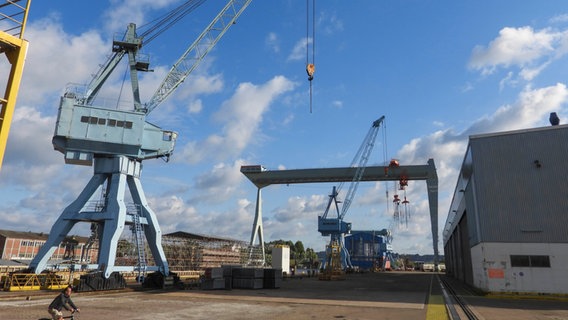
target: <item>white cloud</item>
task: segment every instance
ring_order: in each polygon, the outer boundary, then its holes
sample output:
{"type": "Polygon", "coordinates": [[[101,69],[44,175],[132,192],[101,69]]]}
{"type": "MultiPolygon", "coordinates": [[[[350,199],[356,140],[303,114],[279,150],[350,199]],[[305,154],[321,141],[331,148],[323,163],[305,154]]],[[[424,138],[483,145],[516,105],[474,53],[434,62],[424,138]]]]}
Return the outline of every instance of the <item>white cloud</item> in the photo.
{"type": "Polygon", "coordinates": [[[197,100],[192,101],[188,104],[187,111],[190,113],[200,113],[203,108],[202,100],[201,99],[197,99],[197,100]]]}
{"type": "Polygon", "coordinates": [[[302,60],[306,58],[306,46],[313,44],[313,40],[310,36],[309,38],[303,38],[297,41],[287,59],[289,61],[297,61],[302,60]]]}
{"type": "Polygon", "coordinates": [[[88,31],[77,36],[66,33],[58,20],[41,19],[28,24],[26,31],[26,38],[30,43],[18,100],[19,104],[49,106],[53,113],[57,110],[58,96],[68,83],[84,83],[90,79],[92,73],[96,71],[92,61],[104,61],[104,56],[108,51],[108,44],[104,42],[96,31],[88,31]],[[47,97],[53,100],[51,105],[45,101],[47,97]]]}
{"type": "Polygon", "coordinates": [[[237,160],[231,166],[224,163],[220,163],[214,166],[211,171],[198,175],[195,179],[195,185],[194,189],[198,193],[190,199],[192,203],[204,201],[211,202],[219,202],[228,200],[239,188],[240,182],[244,181],[244,177],[240,171],[240,167],[244,164],[244,160],[237,160]]]}
{"type": "Polygon", "coordinates": [[[343,108],[343,102],[338,100],[334,100],[333,102],[332,100],[332,106],[335,108],[339,109],[343,108]]]}
{"type": "Polygon", "coordinates": [[[195,206],[186,204],[182,198],[178,196],[164,196],[166,197],[152,198],[149,199],[150,205],[157,215],[163,233],[168,233],[176,231],[182,231],[203,234],[209,234],[224,237],[242,240],[246,240],[250,239],[251,228],[254,215],[254,204],[245,199],[237,199],[234,203],[232,207],[224,211],[218,212],[209,209],[205,210],[195,206]]]}
{"type": "Polygon", "coordinates": [[[550,23],[555,24],[568,22],[568,14],[560,14],[555,16],[550,19],[549,20],[550,23]]]}
{"type": "Polygon", "coordinates": [[[265,39],[265,44],[272,52],[276,53],[280,52],[280,40],[277,34],[273,32],[269,32],[265,39]]]}
{"type": "Polygon", "coordinates": [[[317,19],[317,28],[316,32],[321,31],[326,35],[332,35],[338,32],[343,31],[344,27],[343,21],[339,18],[336,13],[320,12],[317,19]]]}
{"type": "Polygon", "coordinates": [[[241,83],[233,96],[222,104],[221,108],[214,116],[215,120],[223,124],[222,132],[212,134],[203,141],[199,142],[190,142],[183,147],[181,154],[177,159],[191,163],[195,163],[205,159],[216,159],[221,160],[239,155],[249,143],[253,143],[259,141],[256,137],[259,133],[258,128],[262,120],[263,115],[269,108],[273,101],[281,95],[291,90],[295,87],[294,83],[282,76],[277,76],[261,86],[248,83],[241,83]]]}
{"type": "Polygon", "coordinates": [[[173,4],[180,2],[180,0],[125,0],[127,1],[112,0],[108,10],[102,20],[107,23],[106,27],[107,31],[114,32],[125,30],[126,23],[132,22],[137,24],[141,24],[146,21],[145,16],[146,12],[151,12],[172,6],[169,10],[174,8],[173,4]]]}
{"type": "Polygon", "coordinates": [[[518,28],[505,27],[501,30],[498,37],[490,42],[488,46],[476,46],[473,50],[469,63],[471,69],[480,71],[484,75],[489,75],[494,73],[500,68],[504,68],[517,67],[519,70],[518,75],[508,72],[506,78],[500,81],[500,87],[502,88],[506,85],[515,85],[521,80],[530,82],[548,68],[553,61],[562,57],[568,53],[568,31],[558,31],[548,28],[537,30],[527,26],[518,28]]]}

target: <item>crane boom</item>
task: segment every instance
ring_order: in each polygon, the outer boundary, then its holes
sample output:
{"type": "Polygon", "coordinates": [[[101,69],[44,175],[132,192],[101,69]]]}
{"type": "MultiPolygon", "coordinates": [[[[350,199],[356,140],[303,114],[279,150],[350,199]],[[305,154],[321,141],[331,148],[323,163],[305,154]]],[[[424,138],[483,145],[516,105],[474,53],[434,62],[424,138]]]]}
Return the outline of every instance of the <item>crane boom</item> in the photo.
{"type": "Polygon", "coordinates": [[[360,182],[363,176],[372,150],[374,146],[376,137],[381,124],[384,120],[384,115],[373,122],[373,123],[357,152],[350,166],[356,168],[342,207],[340,212],[338,204],[340,202],[337,198],[343,182],[338,187],[334,186],[330,195],[328,203],[323,215],[318,217],[318,231],[324,236],[332,236],[329,247],[332,252],[326,252],[326,261],[324,269],[324,275],[330,276],[335,272],[341,272],[342,267],[351,268],[350,256],[348,251],[345,247],[344,236],[351,232],[351,223],[344,222],[343,220],[353,200],[360,182]],[[329,210],[334,203],[337,215],[337,218],[328,218],[329,210]],[[338,261],[333,260],[334,253],[338,261]]]}
{"type": "MultiPolygon", "coordinates": [[[[356,171],[354,175],[344,201],[341,211],[339,212],[337,204],[335,204],[338,214],[338,218],[341,219],[345,216],[351,204],[367,165],[369,157],[374,146],[375,142],[380,126],[384,120],[385,116],[383,116],[374,121],[351,163],[349,167],[356,167],[356,171]]],[[[341,182],[338,187],[334,187],[327,207],[324,213],[321,217],[322,219],[326,219],[332,202],[337,197],[343,186],[344,182],[341,182]]]]}
{"type": "Polygon", "coordinates": [[[354,159],[354,162],[357,158],[358,160],[357,170],[346,195],[339,218],[342,219],[346,214],[351,204],[356,192],[364,172],[366,168],[369,157],[374,146],[375,141],[380,125],[386,117],[382,116],[374,122],[358,151],[354,159]]]}
{"type": "Polygon", "coordinates": [[[200,35],[172,67],[167,75],[148,103],[145,106],[145,112],[148,114],[167,98],[185,79],[199,64],[211,50],[225,33],[231,25],[235,24],[236,20],[248,6],[252,0],[233,0],[228,2],[216,17],[205,29],[200,35]]]}

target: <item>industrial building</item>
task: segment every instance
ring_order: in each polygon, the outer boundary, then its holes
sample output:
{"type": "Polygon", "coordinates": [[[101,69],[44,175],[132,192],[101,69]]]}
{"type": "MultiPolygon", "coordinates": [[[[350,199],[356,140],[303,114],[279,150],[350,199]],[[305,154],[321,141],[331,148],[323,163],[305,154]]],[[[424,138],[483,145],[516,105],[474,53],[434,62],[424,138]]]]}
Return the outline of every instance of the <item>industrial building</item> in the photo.
{"type": "MultiPolygon", "coordinates": [[[[258,260],[261,255],[260,249],[256,247],[251,247],[244,241],[177,231],[163,236],[162,245],[171,269],[175,271],[198,270],[226,265],[240,265],[246,262],[258,260]]],[[[37,254],[48,238],[48,234],[44,233],[4,230],[0,230],[0,265],[13,265],[7,263],[12,261],[27,265],[37,254]]],[[[98,253],[98,244],[89,245],[89,237],[75,236],[68,236],[59,246],[50,258],[50,262],[59,261],[66,261],[70,260],[81,263],[96,263],[98,253]]],[[[120,266],[136,263],[138,258],[137,249],[133,239],[123,238],[118,242],[116,263],[120,266]]],[[[144,244],[149,257],[152,253],[147,249],[148,245],[144,244]]],[[[145,258],[151,263],[152,257],[145,258]]]]}
{"type": "MultiPolygon", "coordinates": [[[[4,230],[0,230],[0,259],[5,260],[17,260],[23,262],[28,262],[36,256],[40,248],[48,238],[48,234],[42,233],[16,231],[4,230]]],[[[87,246],[88,238],[74,235],[65,238],[55,251],[51,259],[56,260],[73,260],[88,263],[92,261],[96,261],[97,254],[97,250],[88,250],[87,246]]]]}
{"type": "Polygon", "coordinates": [[[564,294],[568,293],[568,192],[568,125],[554,125],[547,127],[470,136],[469,141],[443,232],[446,267],[447,274],[485,292],[564,294]]]}

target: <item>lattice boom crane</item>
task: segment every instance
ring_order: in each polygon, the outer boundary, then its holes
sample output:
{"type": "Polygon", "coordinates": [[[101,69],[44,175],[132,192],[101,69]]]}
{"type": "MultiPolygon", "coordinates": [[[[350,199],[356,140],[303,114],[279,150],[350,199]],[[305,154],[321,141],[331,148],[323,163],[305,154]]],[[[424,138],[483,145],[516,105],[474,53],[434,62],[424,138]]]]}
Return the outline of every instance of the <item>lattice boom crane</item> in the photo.
{"type": "Polygon", "coordinates": [[[341,249],[341,259],[343,267],[351,267],[348,251],[345,248],[343,239],[344,235],[350,233],[351,229],[351,223],[344,222],[343,220],[348,211],[356,193],[357,189],[365,170],[379,130],[380,126],[383,122],[385,117],[383,116],[374,121],[356,154],[350,166],[356,168],[355,174],[347,192],[340,212],[339,207],[340,200],[336,199],[343,186],[343,181],[338,187],[334,186],[330,195],[326,209],[323,215],[318,217],[318,231],[324,236],[331,236],[331,243],[337,243],[341,249]],[[333,203],[337,214],[336,218],[327,218],[333,203]]]}

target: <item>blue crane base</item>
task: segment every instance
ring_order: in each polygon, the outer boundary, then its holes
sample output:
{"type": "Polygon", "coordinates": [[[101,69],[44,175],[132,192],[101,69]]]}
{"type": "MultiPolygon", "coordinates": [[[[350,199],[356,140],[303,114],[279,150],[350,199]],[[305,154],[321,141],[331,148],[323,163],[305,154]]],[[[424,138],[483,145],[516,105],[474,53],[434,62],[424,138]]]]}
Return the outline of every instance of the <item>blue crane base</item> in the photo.
{"type": "Polygon", "coordinates": [[[138,265],[129,267],[115,265],[116,252],[119,239],[126,225],[133,224],[136,219],[144,226],[144,234],[155,261],[155,268],[147,268],[147,270],[158,270],[166,276],[169,276],[169,267],[161,243],[161,232],[156,216],[148,204],[140,182],[141,162],[121,156],[106,158],[95,157],[93,176],[75,201],[66,208],[52,227],[47,240],[30,264],[30,269],[38,275],[47,268],[49,259],[77,222],[97,223],[102,231],[99,236],[98,269],[104,272],[104,276],[108,279],[114,271],[139,270],[145,268],[145,262],[139,261],[138,265]],[[90,206],[86,204],[93,196],[106,182],[105,199],[99,206],[90,206]],[[136,209],[132,212],[125,204],[125,193],[128,188],[136,209]]]}

